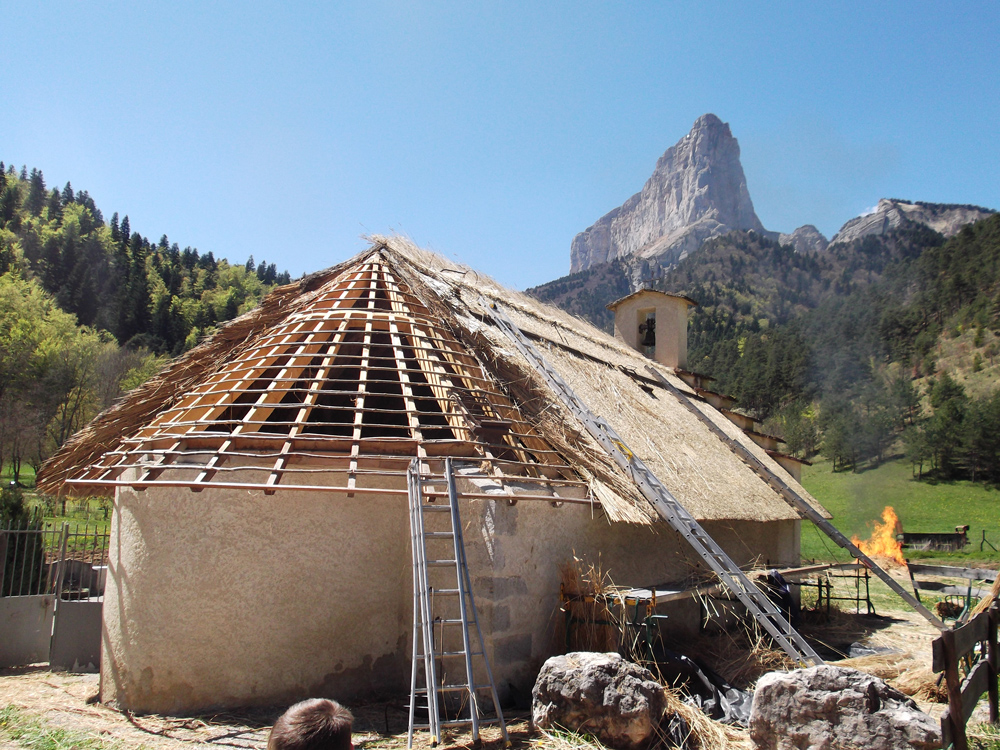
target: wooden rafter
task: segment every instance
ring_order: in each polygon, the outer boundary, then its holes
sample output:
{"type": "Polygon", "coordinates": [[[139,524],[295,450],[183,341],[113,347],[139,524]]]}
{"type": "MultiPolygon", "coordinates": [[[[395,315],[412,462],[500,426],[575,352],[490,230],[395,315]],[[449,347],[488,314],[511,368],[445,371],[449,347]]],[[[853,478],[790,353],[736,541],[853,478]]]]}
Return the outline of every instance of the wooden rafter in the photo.
{"type": "Polygon", "coordinates": [[[320,287],[287,318],[242,346],[235,356],[164,410],[143,429],[87,469],[76,481],[95,485],[188,486],[195,490],[239,484],[272,493],[278,489],[313,486],[305,478],[331,472],[342,477],[344,491],[368,492],[371,482],[405,476],[405,462],[413,455],[432,462],[448,455],[473,461],[487,460],[495,477],[517,476],[548,485],[549,497],[562,499],[566,492],[583,494],[586,484],[524,418],[453,332],[410,291],[386,259],[374,255],[320,287]]]}

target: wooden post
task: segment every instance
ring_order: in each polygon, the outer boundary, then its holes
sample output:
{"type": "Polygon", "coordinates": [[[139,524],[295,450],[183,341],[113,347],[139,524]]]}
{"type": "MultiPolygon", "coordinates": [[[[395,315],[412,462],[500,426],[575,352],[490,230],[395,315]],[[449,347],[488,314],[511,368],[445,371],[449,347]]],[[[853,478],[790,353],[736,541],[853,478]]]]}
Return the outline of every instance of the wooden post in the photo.
{"type": "Polygon", "coordinates": [[[1000,617],[1000,609],[994,601],[988,612],[989,620],[987,657],[990,668],[989,677],[988,693],[990,712],[990,723],[996,725],[1000,719],[1000,711],[998,711],[998,645],[997,630],[1000,617]]]}
{"type": "MultiPolygon", "coordinates": [[[[947,630],[942,633],[941,637],[945,658],[945,673],[948,698],[948,720],[950,724],[950,735],[956,750],[968,750],[961,693],[961,680],[958,668],[959,658],[956,651],[954,630],[947,630]]],[[[949,734],[943,731],[943,735],[949,734]]]]}

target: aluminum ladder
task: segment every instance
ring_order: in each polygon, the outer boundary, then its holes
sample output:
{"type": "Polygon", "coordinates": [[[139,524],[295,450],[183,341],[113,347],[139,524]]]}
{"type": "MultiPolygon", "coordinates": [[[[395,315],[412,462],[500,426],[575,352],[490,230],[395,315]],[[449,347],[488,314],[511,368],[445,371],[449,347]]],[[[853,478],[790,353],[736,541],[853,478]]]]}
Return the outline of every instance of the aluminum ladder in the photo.
{"type": "Polygon", "coordinates": [[[441,727],[472,726],[472,742],[478,742],[480,725],[498,722],[506,748],[510,743],[477,616],[464,544],[452,463],[449,457],[445,462],[445,477],[422,475],[420,459],[411,461],[407,474],[413,565],[413,590],[414,594],[412,666],[407,747],[412,749],[414,729],[430,729],[432,747],[441,742],[441,727]],[[447,504],[437,504],[423,492],[425,485],[447,483],[447,504]],[[480,696],[488,690],[497,719],[483,719],[480,696]],[[419,699],[426,699],[427,724],[417,723],[416,711],[419,699]],[[454,711],[456,718],[441,718],[442,711],[454,711]]]}
{"type": "Polygon", "coordinates": [[[822,664],[823,660],[809,644],[790,624],[787,619],[768,597],[749,580],[743,572],[649,469],[628,447],[612,427],[602,418],[595,415],[545,359],[523,333],[497,305],[483,300],[482,305],[495,325],[505,334],[543,377],[551,388],[616,462],[634,481],[643,495],[653,506],[661,517],[680,533],[722,582],[772,638],[797,664],[822,664]]]}

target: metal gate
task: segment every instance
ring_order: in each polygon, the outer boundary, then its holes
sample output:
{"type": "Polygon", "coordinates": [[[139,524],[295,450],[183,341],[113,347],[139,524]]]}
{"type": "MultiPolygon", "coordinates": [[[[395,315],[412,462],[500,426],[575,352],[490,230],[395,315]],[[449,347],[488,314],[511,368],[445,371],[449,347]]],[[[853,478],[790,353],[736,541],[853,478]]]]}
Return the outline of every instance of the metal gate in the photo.
{"type": "Polygon", "coordinates": [[[100,661],[101,615],[106,577],[109,534],[90,524],[64,524],[42,528],[7,527],[0,530],[0,668],[48,661],[52,668],[85,671],[96,670],[100,661]]]}

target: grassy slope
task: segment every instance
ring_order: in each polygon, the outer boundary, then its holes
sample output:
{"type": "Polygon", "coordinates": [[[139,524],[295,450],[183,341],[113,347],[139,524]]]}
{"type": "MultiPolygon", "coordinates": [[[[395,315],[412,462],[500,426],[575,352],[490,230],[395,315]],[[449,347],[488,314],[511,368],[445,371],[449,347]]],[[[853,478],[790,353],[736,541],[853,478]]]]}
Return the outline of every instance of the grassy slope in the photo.
{"type": "MultiPolygon", "coordinates": [[[[978,551],[984,529],[988,540],[1000,548],[1000,491],[965,481],[931,483],[913,480],[909,463],[902,459],[887,462],[880,467],[859,473],[833,473],[828,462],[817,462],[813,467],[804,467],[803,484],[833,515],[833,524],[848,537],[854,534],[866,539],[870,534],[872,522],[879,519],[885,505],[894,506],[905,531],[950,532],[957,525],[970,524],[970,544],[966,552],[932,555],[943,562],[1000,561],[1000,555],[986,546],[983,554],[978,551]]],[[[825,560],[850,558],[812,524],[804,523],[802,534],[802,558],[825,560]]],[[[907,554],[912,558],[929,554],[907,554]]]]}

